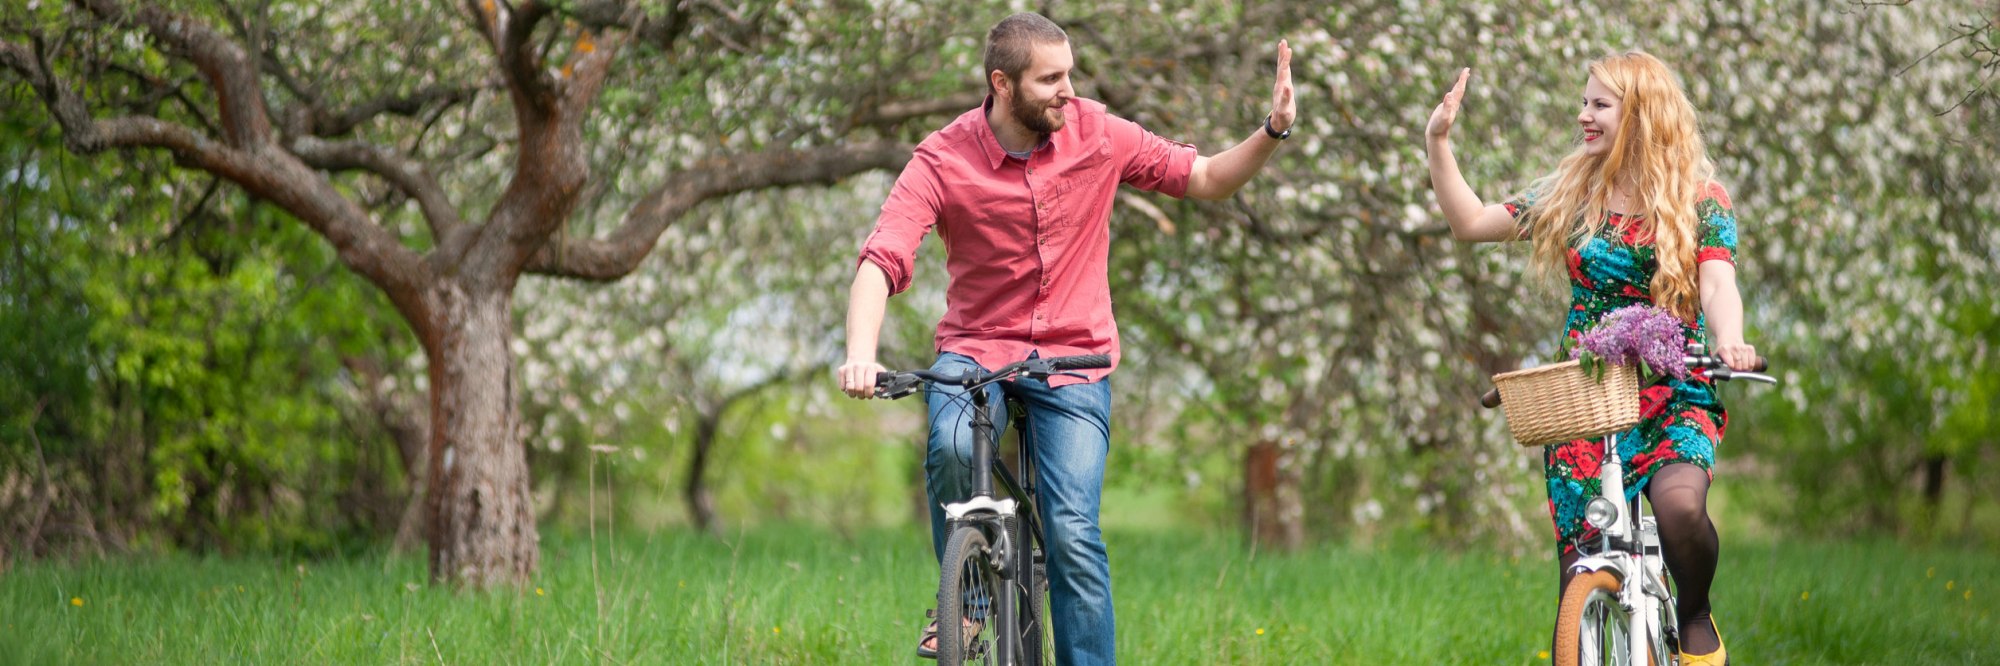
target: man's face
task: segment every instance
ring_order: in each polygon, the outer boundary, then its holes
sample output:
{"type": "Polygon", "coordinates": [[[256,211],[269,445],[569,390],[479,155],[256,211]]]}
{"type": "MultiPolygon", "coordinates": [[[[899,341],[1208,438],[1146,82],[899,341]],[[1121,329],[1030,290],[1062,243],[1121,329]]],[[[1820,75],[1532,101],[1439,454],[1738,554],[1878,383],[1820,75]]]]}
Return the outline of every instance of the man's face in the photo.
{"type": "Polygon", "coordinates": [[[1069,76],[1075,63],[1068,42],[1035,44],[1032,48],[1030,65],[1015,79],[1010,81],[1009,100],[1013,118],[1023,126],[1038,133],[1053,133],[1064,127],[1065,119],[1062,109],[1075,94],[1069,76]]]}

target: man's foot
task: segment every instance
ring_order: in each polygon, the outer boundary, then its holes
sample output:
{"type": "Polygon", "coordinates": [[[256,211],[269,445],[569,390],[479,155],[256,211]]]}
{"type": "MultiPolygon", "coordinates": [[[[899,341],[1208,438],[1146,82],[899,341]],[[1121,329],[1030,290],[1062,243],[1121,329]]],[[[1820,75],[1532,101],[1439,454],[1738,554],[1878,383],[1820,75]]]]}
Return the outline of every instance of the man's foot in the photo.
{"type": "MultiPolygon", "coordinates": [[[[936,620],[932,619],[921,632],[919,645],[917,651],[919,657],[929,659],[936,659],[938,655],[937,651],[938,641],[938,625],[936,620]]],[[[962,648],[969,648],[975,638],[982,628],[981,623],[975,622],[969,619],[962,619],[962,630],[961,634],[962,648]]],[[[926,617],[935,618],[935,609],[926,611],[926,617]]]]}

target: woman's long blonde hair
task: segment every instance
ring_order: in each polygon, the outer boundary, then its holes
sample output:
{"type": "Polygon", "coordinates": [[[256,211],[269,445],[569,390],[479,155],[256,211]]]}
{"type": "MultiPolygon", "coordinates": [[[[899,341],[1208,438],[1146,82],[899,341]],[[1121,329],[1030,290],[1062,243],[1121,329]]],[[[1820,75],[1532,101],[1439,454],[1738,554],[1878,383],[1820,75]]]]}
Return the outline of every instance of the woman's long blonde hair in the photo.
{"type": "Polygon", "coordinates": [[[1533,251],[1531,260],[1541,275],[1561,274],[1567,267],[1565,251],[1595,237],[1607,223],[1609,193],[1614,180],[1627,185],[1635,210],[1619,212],[1641,215],[1655,241],[1659,268],[1649,284],[1656,304],[1692,322],[1699,308],[1696,278],[1697,220],[1695,205],[1713,176],[1713,166],[1707,157],[1693,107],[1678,79],[1660,59],[1639,50],[1591,61],[1588,73],[1620,98],[1618,131],[1609,152],[1601,156],[1587,155],[1581,146],[1561,161],[1555,171],[1530,185],[1533,251]]]}

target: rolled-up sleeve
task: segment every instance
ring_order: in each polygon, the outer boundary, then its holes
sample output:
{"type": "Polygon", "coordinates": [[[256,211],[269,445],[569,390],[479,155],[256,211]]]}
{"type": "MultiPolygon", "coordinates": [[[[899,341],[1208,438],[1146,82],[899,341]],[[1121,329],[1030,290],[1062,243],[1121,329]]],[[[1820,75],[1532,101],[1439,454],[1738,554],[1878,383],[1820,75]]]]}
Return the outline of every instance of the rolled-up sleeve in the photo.
{"type": "Polygon", "coordinates": [[[1121,182],[1142,189],[1180,198],[1185,196],[1197,152],[1194,146],[1165,139],[1128,120],[1107,114],[1107,132],[1114,154],[1125,160],[1120,173],[1121,182]]]}
{"type": "Polygon", "coordinates": [[[872,262],[884,272],[892,295],[908,290],[912,283],[915,253],[923,238],[937,222],[941,210],[942,190],[934,161],[926,158],[925,152],[921,148],[898,177],[883,205],[874,230],[864,242],[856,266],[872,262]]]}

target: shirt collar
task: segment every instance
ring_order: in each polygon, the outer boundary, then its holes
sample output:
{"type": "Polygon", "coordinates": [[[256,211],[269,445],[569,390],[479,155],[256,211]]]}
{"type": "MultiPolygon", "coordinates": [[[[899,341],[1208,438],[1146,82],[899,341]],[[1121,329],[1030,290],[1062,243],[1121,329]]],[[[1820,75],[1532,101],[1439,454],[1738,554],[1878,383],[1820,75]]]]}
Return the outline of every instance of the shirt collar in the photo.
{"type": "MultiPolygon", "coordinates": [[[[990,168],[997,170],[1009,156],[998,140],[990,125],[989,119],[994,99],[990,92],[982,103],[975,130],[980,139],[979,143],[988,159],[990,168]]],[[[1030,152],[1039,152],[1051,146],[1054,142],[1054,134],[1047,134],[1030,152]]]]}

